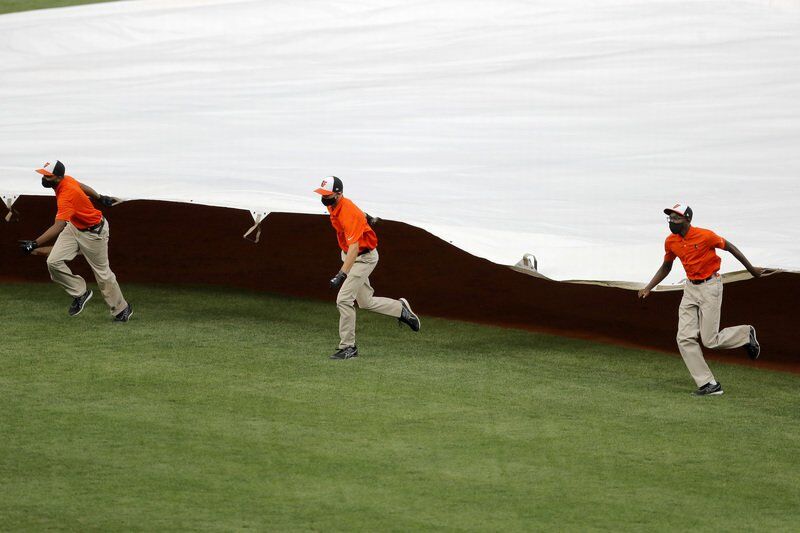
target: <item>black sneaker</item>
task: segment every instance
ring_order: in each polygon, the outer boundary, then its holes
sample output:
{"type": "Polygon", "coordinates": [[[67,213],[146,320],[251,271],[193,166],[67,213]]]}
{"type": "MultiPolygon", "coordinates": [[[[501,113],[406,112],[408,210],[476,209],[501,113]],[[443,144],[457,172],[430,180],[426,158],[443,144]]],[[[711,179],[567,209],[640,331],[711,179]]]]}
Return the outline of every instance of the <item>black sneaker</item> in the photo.
{"type": "Polygon", "coordinates": [[[358,357],[358,350],[356,346],[351,346],[344,348],[340,349],[329,357],[331,359],[339,360],[355,358],[358,357]]]}
{"type": "Polygon", "coordinates": [[[70,316],[76,316],[81,313],[86,303],[90,300],[94,293],[88,288],[87,291],[82,295],[78,297],[74,298],[68,312],[70,316]]]}
{"type": "Polygon", "coordinates": [[[421,324],[419,317],[412,311],[409,304],[407,300],[403,298],[399,298],[400,303],[401,301],[402,307],[401,315],[398,319],[399,323],[408,325],[413,331],[417,332],[420,330],[421,324]]]}
{"type": "Polygon", "coordinates": [[[132,308],[129,303],[126,308],[115,316],[113,320],[115,322],[128,322],[133,314],[132,308]]]}
{"type": "Polygon", "coordinates": [[[754,327],[750,325],[749,343],[745,345],[748,356],[751,360],[757,360],[760,354],[760,345],[756,337],[756,332],[754,327]]]}
{"type": "Polygon", "coordinates": [[[722,395],[723,391],[722,387],[720,383],[713,384],[713,385],[709,382],[696,390],[691,395],[696,396],[722,395]]]}

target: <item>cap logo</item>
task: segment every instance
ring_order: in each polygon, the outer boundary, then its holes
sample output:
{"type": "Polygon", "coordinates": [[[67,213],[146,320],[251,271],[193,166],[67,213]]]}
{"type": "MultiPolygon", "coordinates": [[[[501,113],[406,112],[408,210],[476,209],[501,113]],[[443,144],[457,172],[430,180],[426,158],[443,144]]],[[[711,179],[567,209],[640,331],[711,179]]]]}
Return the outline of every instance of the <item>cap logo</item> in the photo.
{"type": "Polygon", "coordinates": [[[47,168],[50,164],[50,162],[46,162],[44,165],[44,168],[47,168]]]}
{"type": "Polygon", "coordinates": [[[323,180],[321,184],[322,189],[323,188],[327,186],[327,180],[323,180]]]}
{"type": "Polygon", "coordinates": [[[673,209],[677,209],[677,208],[681,207],[681,204],[675,204],[673,207],[673,209]]]}

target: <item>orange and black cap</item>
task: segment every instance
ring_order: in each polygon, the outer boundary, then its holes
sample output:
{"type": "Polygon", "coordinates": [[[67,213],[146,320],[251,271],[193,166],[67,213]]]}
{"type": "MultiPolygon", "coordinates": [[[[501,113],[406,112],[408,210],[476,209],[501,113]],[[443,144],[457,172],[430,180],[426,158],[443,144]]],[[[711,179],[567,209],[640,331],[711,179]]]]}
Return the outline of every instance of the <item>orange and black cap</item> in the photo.
{"type": "Polygon", "coordinates": [[[63,163],[57,160],[51,167],[51,163],[48,162],[44,164],[43,168],[37,169],[36,168],[36,172],[46,176],[51,176],[64,177],[65,173],[65,167],[63,163]]]}
{"type": "Polygon", "coordinates": [[[323,180],[320,186],[313,191],[323,196],[328,196],[337,193],[343,193],[343,186],[342,182],[338,177],[334,176],[326,176],[323,180]]]}

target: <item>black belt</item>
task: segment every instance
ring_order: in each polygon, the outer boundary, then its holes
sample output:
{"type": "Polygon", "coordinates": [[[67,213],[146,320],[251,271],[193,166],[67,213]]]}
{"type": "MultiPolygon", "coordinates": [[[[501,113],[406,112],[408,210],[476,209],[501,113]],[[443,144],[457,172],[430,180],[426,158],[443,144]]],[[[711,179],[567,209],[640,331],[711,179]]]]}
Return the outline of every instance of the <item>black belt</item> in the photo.
{"type": "Polygon", "coordinates": [[[84,229],[79,229],[79,231],[92,233],[95,234],[99,235],[101,232],[104,226],[105,221],[104,218],[97,224],[84,229]]]}
{"type": "Polygon", "coordinates": [[[364,255],[374,250],[374,248],[365,248],[359,250],[358,256],[364,255]]]}
{"type": "Polygon", "coordinates": [[[702,284],[713,279],[716,275],[717,274],[712,274],[712,275],[705,279],[701,280],[695,280],[689,279],[688,281],[693,284],[696,285],[702,284]]]}

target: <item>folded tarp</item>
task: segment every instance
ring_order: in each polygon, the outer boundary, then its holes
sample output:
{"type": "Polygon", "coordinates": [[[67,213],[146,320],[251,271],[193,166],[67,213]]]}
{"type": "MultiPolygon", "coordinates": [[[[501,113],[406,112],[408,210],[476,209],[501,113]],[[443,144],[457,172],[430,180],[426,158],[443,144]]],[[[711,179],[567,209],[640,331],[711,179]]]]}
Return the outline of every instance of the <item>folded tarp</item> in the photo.
{"type": "MultiPolygon", "coordinates": [[[[55,157],[66,163],[68,173],[107,194],[128,198],[171,200],[246,209],[257,215],[271,212],[324,213],[313,190],[326,174],[343,178],[346,195],[371,214],[421,227],[471,253],[510,266],[528,252],[537,255],[539,271],[552,279],[647,281],[660,264],[667,227],[662,209],[680,201],[694,207],[696,225],[713,229],[739,246],[755,265],[800,269],[800,225],[795,211],[800,195],[800,4],[792,1],[683,2],[622,0],[367,2],[340,0],[285,2],[198,0],[163,0],[107,3],[0,16],[0,195],[44,194],[34,168],[55,157]]],[[[723,254],[723,272],[742,268],[729,254],[723,254]]],[[[677,282],[685,273],[676,267],[666,283],[677,282]]]]}

